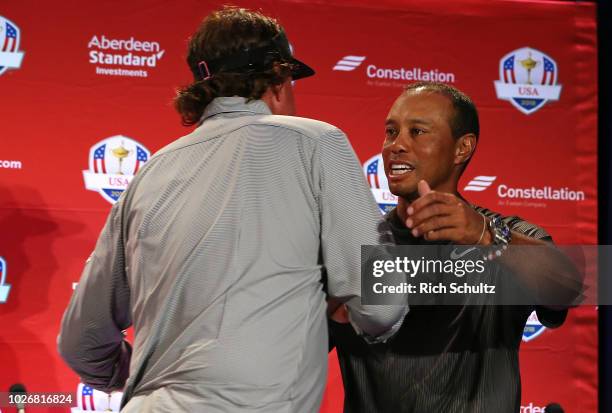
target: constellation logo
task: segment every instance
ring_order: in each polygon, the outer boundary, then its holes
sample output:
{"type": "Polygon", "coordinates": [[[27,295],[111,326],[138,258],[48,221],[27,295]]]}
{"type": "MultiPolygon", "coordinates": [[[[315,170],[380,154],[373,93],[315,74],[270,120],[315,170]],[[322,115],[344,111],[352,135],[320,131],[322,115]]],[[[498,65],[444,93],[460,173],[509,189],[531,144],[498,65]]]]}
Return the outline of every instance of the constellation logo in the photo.
{"type": "MultiPolygon", "coordinates": [[[[384,67],[374,64],[368,64],[365,69],[365,73],[368,79],[374,79],[367,84],[383,86],[395,85],[397,86],[402,84],[387,81],[433,81],[451,83],[455,83],[455,74],[443,72],[436,68],[430,69],[426,69],[419,67],[405,68],[407,67],[391,67],[393,68],[384,67]]],[[[366,56],[347,55],[340,59],[333,68],[334,71],[354,71],[362,65],[366,61],[366,56]]]]}
{"type": "Polygon", "coordinates": [[[496,180],[497,176],[477,176],[468,183],[464,189],[466,191],[483,191],[492,185],[492,183],[496,180]]]}
{"type": "MultiPolygon", "coordinates": [[[[527,187],[511,187],[501,182],[497,187],[497,197],[504,199],[531,200],[572,201],[576,202],[585,200],[585,191],[573,190],[567,187],[557,188],[550,186],[537,187],[533,186],[527,187]]],[[[485,190],[491,186],[497,178],[496,176],[476,176],[464,187],[464,191],[476,191],[480,192],[485,190]]]]}
{"type": "Polygon", "coordinates": [[[348,55],[339,60],[336,64],[333,69],[335,71],[353,71],[361,65],[365,60],[367,56],[360,56],[348,55]]]}

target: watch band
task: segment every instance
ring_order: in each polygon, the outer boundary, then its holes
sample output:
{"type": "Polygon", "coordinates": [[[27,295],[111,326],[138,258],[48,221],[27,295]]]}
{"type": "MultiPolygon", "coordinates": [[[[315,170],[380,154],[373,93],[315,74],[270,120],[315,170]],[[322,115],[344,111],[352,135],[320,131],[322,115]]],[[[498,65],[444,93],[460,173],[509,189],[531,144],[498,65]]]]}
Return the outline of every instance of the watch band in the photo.
{"type": "Polygon", "coordinates": [[[506,223],[499,217],[495,217],[490,220],[488,225],[492,240],[492,244],[488,251],[485,254],[483,258],[486,260],[491,260],[501,256],[502,254],[507,248],[512,238],[510,229],[506,223]]]}

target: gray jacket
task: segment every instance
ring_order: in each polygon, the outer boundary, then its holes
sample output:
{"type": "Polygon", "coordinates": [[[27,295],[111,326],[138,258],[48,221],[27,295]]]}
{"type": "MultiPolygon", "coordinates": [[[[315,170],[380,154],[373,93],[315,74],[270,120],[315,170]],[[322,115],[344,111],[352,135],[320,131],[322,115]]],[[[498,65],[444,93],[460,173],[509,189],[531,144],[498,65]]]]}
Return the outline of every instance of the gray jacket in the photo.
{"type": "Polygon", "coordinates": [[[318,411],[326,381],[327,369],[326,303],[321,274],[325,274],[328,295],[347,301],[354,326],[360,333],[384,340],[396,331],[407,310],[404,306],[370,307],[360,305],[360,244],[376,244],[389,235],[380,226],[381,216],[363,176],[360,165],[344,133],[329,124],[302,118],[271,115],[266,103],[236,97],[215,99],[207,108],[201,125],[192,133],[161,149],[141,170],[113,208],[63,318],[58,344],[62,357],[90,386],[105,391],[125,387],[124,412],[243,412],[310,413],[318,411]],[[121,331],[133,324],[135,335],[133,355],[121,331]]]}

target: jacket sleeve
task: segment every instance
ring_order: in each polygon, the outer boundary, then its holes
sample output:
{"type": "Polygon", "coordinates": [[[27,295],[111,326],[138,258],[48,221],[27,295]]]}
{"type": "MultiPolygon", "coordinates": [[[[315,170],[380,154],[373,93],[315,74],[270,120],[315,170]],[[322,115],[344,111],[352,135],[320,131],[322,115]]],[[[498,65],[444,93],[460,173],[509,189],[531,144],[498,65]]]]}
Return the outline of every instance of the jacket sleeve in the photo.
{"type": "Polygon", "coordinates": [[[112,209],[102,232],[99,237],[94,251],[86,263],[79,283],[64,314],[58,339],[58,349],[61,356],[67,363],[81,378],[83,382],[101,391],[109,391],[122,388],[129,374],[129,365],[131,353],[131,347],[124,337],[123,331],[131,325],[130,306],[130,292],[126,276],[122,227],[121,200],[112,209]]]}
{"type": "Polygon", "coordinates": [[[386,224],[366,182],[359,162],[344,133],[336,128],[321,137],[315,152],[314,171],[319,187],[318,201],[321,226],[321,238],[322,260],[327,272],[328,294],[345,302],[349,311],[349,318],[358,334],[362,335],[369,341],[384,341],[398,330],[408,310],[406,295],[397,294],[393,299],[393,305],[361,305],[361,245],[389,245],[392,241],[392,235],[386,224]]]}

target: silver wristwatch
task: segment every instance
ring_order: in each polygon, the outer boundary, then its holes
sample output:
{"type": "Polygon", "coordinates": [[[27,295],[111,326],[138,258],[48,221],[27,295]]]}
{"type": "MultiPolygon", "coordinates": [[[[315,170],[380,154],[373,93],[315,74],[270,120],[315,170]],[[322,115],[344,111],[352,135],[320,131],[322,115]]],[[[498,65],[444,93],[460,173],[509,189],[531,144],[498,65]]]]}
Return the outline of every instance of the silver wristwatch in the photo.
{"type": "Polygon", "coordinates": [[[502,255],[503,251],[506,250],[512,238],[510,229],[506,223],[499,217],[495,217],[489,221],[488,227],[492,237],[492,245],[484,258],[485,259],[491,260],[502,255]]]}

